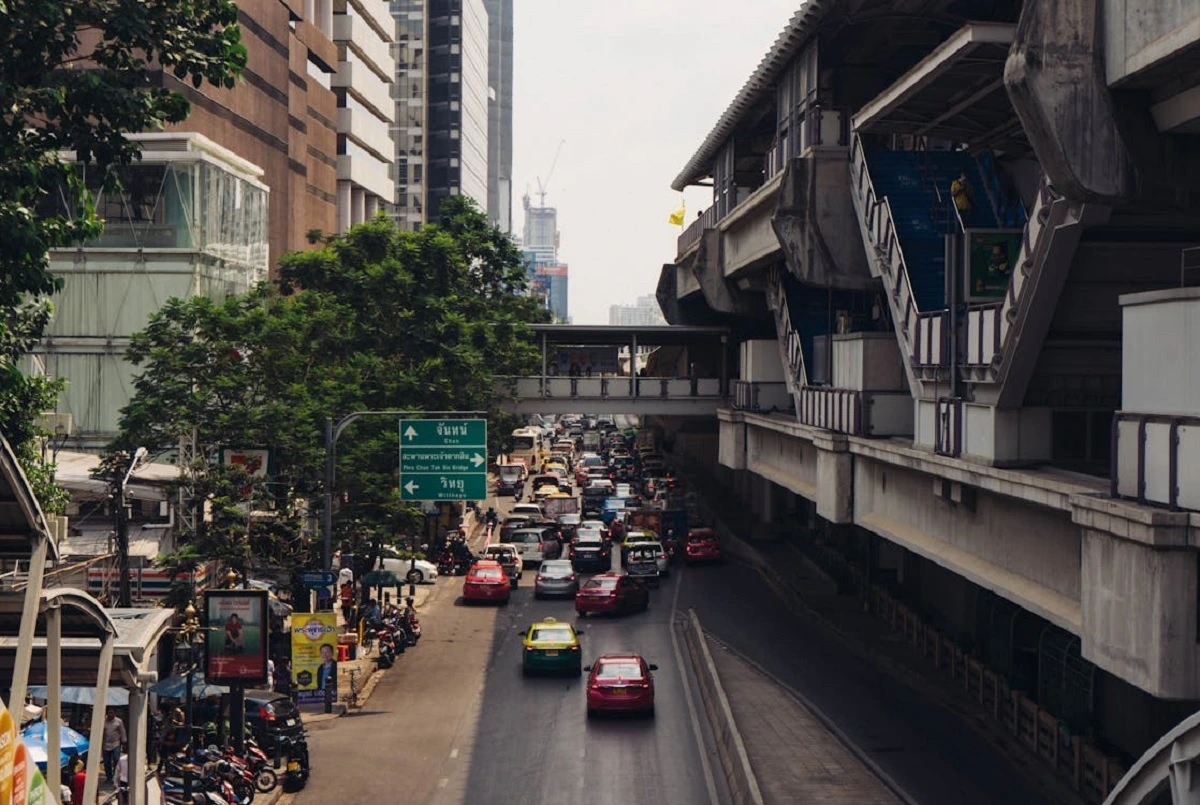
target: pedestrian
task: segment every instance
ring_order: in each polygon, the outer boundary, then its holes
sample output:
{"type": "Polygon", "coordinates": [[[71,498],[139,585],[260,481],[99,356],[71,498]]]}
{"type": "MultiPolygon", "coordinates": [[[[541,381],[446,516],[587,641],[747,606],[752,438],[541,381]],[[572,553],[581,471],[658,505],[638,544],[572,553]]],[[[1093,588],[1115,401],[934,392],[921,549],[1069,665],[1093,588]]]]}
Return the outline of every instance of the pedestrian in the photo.
{"type": "Polygon", "coordinates": [[[267,663],[267,678],[268,690],[273,691],[275,690],[275,679],[276,665],[273,657],[269,657],[267,663]]]}
{"type": "Polygon", "coordinates": [[[344,623],[347,630],[351,629],[352,623],[354,591],[351,583],[341,584],[340,593],[340,600],[344,623]]]}
{"type": "Polygon", "coordinates": [[[128,761],[127,747],[122,747],[121,753],[117,765],[117,791],[120,805],[127,805],[129,797],[128,794],[129,784],[128,761]]]}
{"type": "Polygon", "coordinates": [[[973,190],[966,171],[964,169],[951,184],[950,190],[952,199],[961,219],[970,215],[973,209],[973,190]]]}
{"type": "Polygon", "coordinates": [[[72,799],[74,803],[83,803],[86,784],[86,777],[85,766],[82,755],[77,757],[73,769],[73,773],[71,777],[72,799]]]}
{"type": "Polygon", "coordinates": [[[115,769],[120,757],[122,746],[128,741],[124,723],[110,707],[107,711],[103,729],[102,749],[103,753],[102,757],[106,779],[109,784],[113,783],[115,769]]]}

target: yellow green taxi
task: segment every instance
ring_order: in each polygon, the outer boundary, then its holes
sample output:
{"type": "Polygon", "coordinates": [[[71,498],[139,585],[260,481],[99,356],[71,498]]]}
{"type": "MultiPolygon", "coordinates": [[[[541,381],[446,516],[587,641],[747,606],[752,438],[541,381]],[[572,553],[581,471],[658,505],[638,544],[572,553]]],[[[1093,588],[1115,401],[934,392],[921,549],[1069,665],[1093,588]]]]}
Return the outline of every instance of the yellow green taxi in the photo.
{"type": "Polygon", "coordinates": [[[527,675],[540,672],[564,672],[578,674],[582,671],[582,661],[579,637],[584,632],[574,628],[571,624],[560,622],[553,618],[547,618],[529,626],[525,633],[523,644],[523,673],[527,675]]]}

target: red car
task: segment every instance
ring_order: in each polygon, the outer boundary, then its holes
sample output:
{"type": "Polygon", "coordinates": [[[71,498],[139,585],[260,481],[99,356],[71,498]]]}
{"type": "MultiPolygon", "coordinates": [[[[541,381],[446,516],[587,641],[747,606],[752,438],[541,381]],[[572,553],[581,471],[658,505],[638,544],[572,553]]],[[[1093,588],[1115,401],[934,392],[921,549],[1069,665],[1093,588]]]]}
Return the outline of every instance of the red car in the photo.
{"type": "Polygon", "coordinates": [[[510,597],[510,582],[501,564],[494,560],[480,560],[473,564],[468,572],[464,582],[462,596],[464,602],[484,601],[508,604],[510,597]]]}
{"type": "Polygon", "coordinates": [[[648,610],[649,592],[643,583],[622,573],[610,571],[592,577],[576,592],[575,607],[580,618],[595,613],[603,613],[616,614],[648,610]]]}
{"type": "Polygon", "coordinates": [[[630,654],[623,655],[612,654],[599,657],[592,665],[587,667],[589,674],[586,691],[588,717],[601,712],[640,712],[654,716],[654,685],[652,672],[658,670],[656,665],[646,663],[642,656],[630,654]]]}
{"type": "Polygon", "coordinates": [[[704,562],[719,561],[722,557],[719,541],[711,529],[707,528],[690,530],[685,547],[685,560],[688,564],[704,562]]]}

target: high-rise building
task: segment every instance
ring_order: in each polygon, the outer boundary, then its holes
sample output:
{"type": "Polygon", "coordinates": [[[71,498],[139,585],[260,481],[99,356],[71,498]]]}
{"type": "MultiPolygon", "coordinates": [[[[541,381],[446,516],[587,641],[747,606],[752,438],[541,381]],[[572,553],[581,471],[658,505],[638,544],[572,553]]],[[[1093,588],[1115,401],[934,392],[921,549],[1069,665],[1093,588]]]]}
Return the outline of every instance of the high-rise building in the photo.
{"type": "Polygon", "coordinates": [[[427,0],[426,74],[427,100],[425,166],[427,221],[436,219],[442,200],[453,195],[469,195],[486,213],[488,202],[488,176],[489,22],[484,0],[427,0]]]}
{"type": "Polygon", "coordinates": [[[391,9],[397,25],[396,41],[392,50],[396,68],[393,96],[396,104],[395,121],[392,131],[396,152],[393,174],[397,186],[393,216],[398,226],[408,230],[417,230],[425,221],[426,198],[425,170],[426,76],[427,0],[392,0],[391,9]]]}
{"type": "Polygon", "coordinates": [[[337,171],[338,231],[343,232],[351,226],[372,218],[395,199],[395,185],[392,170],[395,152],[391,131],[396,111],[391,86],[395,79],[395,66],[391,49],[395,36],[396,23],[386,0],[335,0],[333,37],[337,47],[338,67],[332,83],[337,99],[337,171]]]}
{"type": "Polygon", "coordinates": [[[609,311],[609,325],[642,327],[649,326],[664,326],[666,322],[661,312],[657,299],[654,295],[639,296],[635,305],[611,305],[609,311]]]}
{"type": "Polygon", "coordinates": [[[514,41],[513,0],[486,0],[489,22],[488,185],[487,207],[490,220],[504,232],[512,233],[513,89],[513,45],[514,41]]]}
{"type": "Polygon", "coordinates": [[[558,259],[559,234],[557,228],[557,211],[554,207],[533,206],[528,193],[522,201],[525,215],[522,239],[522,247],[533,293],[543,297],[558,322],[569,322],[568,296],[569,268],[558,259]]]}

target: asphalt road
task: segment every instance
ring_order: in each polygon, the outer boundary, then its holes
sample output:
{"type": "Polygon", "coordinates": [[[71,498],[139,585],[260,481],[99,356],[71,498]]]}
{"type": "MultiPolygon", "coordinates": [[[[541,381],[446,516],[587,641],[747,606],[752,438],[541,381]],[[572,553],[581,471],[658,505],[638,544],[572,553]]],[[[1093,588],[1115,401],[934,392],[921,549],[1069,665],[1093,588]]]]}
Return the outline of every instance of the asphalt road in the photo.
{"type": "Polygon", "coordinates": [[[739,564],[687,569],[679,601],[680,609],[694,608],[706,631],[751,660],[814,703],[920,805],[1009,805],[1046,803],[1044,796],[1026,784],[1016,770],[958,716],[920,699],[917,694],[877,667],[864,662],[816,624],[792,614],[755,571],[739,564]]]}
{"type": "Polygon", "coordinates": [[[650,609],[644,613],[615,617],[593,617],[578,622],[585,664],[602,653],[631,651],[660,666],[655,676],[656,714],[652,719],[640,717],[588,720],[585,715],[584,674],[577,677],[523,677],[521,671],[521,636],[517,630],[547,616],[576,623],[573,601],[534,601],[530,574],[528,588],[520,589],[497,619],[488,675],[464,803],[648,803],[690,805],[723,801],[719,792],[709,792],[700,752],[685,680],[686,668],[679,660],[672,636],[672,602],[676,584],[672,578],[651,593],[650,609]]]}

